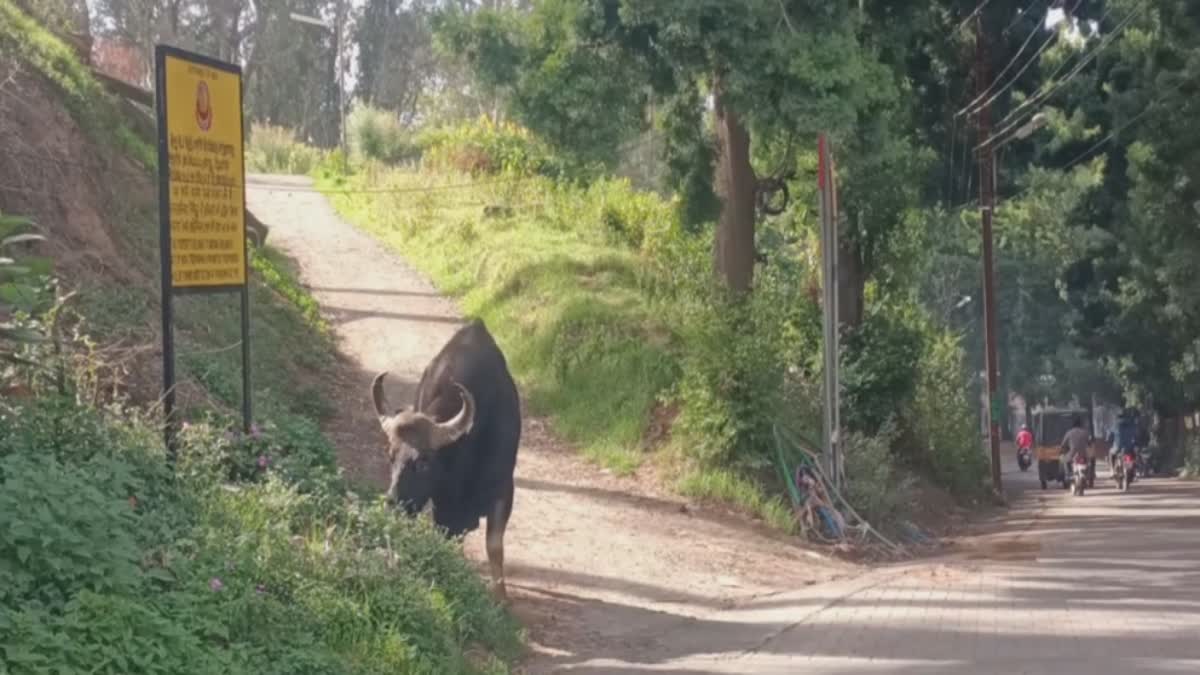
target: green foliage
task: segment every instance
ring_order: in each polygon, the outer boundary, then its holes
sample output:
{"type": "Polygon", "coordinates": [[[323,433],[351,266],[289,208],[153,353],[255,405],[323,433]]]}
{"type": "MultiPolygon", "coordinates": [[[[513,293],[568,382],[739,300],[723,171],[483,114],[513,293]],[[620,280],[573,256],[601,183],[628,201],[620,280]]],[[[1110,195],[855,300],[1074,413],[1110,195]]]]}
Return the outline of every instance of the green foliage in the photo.
{"type": "Polygon", "coordinates": [[[685,474],[675,486],[681,494],[694,498],[734,506],[750,514],[758,516],[768,525],[777,530],[790,533],[797,531],[797,523],[791,507],[785,496],[767,493],[759,482],[748,478],[742,473],[734,469],[695,469],[685,474]]]}
{"type": "Polygon", "coordinates": [[[531,12],[485,10],[463,13],[451,7],[434,18],[435,35],[444,52],[466,62],[484,90],[507,101],[516,118],[559,152],[568,153],[579,166],[598,164],[612,167],[618,158],[619,145],[642,125],[642,109],[647,99],[644,78],[633,55],[602,45],[585,45],[576,30],[592,18],[585,2],[539,2],[531,12]]]}
{"type": "Polygon", "coordinates": [[[255,122],[251,124],[249,140],[245,150],[246,170],[253,172],[276,174],[307,175],[314,169],[320,160],[322,152],[298,140],[294,132],[284,127],[255,122]]]}
{"type": "Polygon", "coordinates": [[[410,162],[420,158],[422,149],[415,141],[410,131],[402,127],[396,114],[367,104],[359,103],[354,107],[346,121],[351,157],[356,162],[375,161],[391,164],[410,162]]]}
{"type": "Polygon", "coordinates": [[[910,400],[914,391],[918,369],[925,350],[925,338],[914,312],[905,310],[896,303],[875,305],[860,328],[844,340],[846,355],[843,368],[844,406],[843,421],[849,429],[872,435],[878,432],[893,416],[899,402],[910,400]]]}
{"type": "Polygon", "coordinates": [[[35,20],[16,7],[11,0],[0,0],[0,58],[9,57],[29,65],[55,85],[64,94],[64,102],[74,118],[93,138],[119,150],[138,161],[148,169],[156,166],[156,152],[153,146],[141,139],[122,118],[112,98],[93,77],[87,67],[80,63],[75,52],[35,20]]]}
{"type": "Polygon", "coordinates": [[[230,452],[232,442],[207,424],[189,427],[177,476],[167,468],[154,429],[60,400],[46,399],[0,408],[0,604],[0,667],[15,674],[48,672],[153,673],[477,673],[463,652],[481,646],[497,655],[486,667],[500,673],[517,648],[513,623],[493,604],[477,574],[450,543],[427,524],[398,517],[382,503],[364,503],[347,493],[331,472],[332,451],[315,426],[269,429],[230,452]],[[222,464],[226,459],[270,452],[273,460],[264,467],[222,464]],[[293,482],[300,462],[307,462],[309,479],[293,482]]]}
{"type": "Polygon", "coordinates": [[[0,507],[8,517],[0,533],[0,606],[17,607],[32,603],[45,606],[60,606],[82,590],[122,593],[136,589],[139,579],[138,561],[139,555],[133,530],[135,519],[128,501],[104,493],[95,483],[103,477],[127,474],[128,468],[112,461],[88,463],[77,468],[64,466],[53,458],[37,460],[29,456],[14,454],[0,458],[0,507]],[[23,513],[25,518],[12,518],[23,513]]]}
{"type": "Polygon", "coordinates": [[[909,499],[911,495],[909,479],[897,468],[892,449],[896,436],[895,426],[889,422],[871,436],[855,432],[846,433],[843,444],[846,487],[844,496],[855,508],[862,517],[876,524],[892,523],[911,506],[909,499]]]}
{"type": "Polygon", "coordinates": [[[36,321],[37,317],[49,309],[48,303],[54,300],[45,280],[45,274],[49,272],[50,261],[21,253],[22,248],[45,239],[32,231],[32,223],[27,219],[0,213],[0,383],[4,383],[6,371],[10,366],[21,363],[20,353],[26,346],[44,340],[46,336],[36,321]]]}
{"type": "Polygon", "coordinates": [[[300,286],[297,275],[290,262],[284,255],[274,248],[250,248],[251,266],[264,284],[287,300],[296,309],[311,328],[323,334],[327,334],[328,326],[320,314],[320,308],[315,299],[300,286]]]}
{"type": "Polygon", "coordinates": [[[772,423],[782,411],[780,399],[783,381],[782,325],[769,294],[759,290],[752,303],[720,300],[702,305],[695,316],[684,317],[684,338],[688,348],[682,357],[682,373],[678,395],[682,408],[677,429],[689,455],[708,466],[728,466],[759,470],[770,466],[773,455],[772,423]]]}
{"type": "Polygon", "coordinates": [[[474,176],[503,174],[525,176],[540,174],[554,176],[562,170],[548,149],[525,129],[510,122],[495,123],[487,117],[480,117],[477,121],[423,131],[418,141],[424,150],[422,165],[431,169],[457,172],[474,176]]]}
{"type": "Polygon", "coordinates": [[[924,469],[937,483],[960,495],[970,495],[979,489],[987,468],[978,430],[977,414],[971,400],[968,373],[959,339],[947,334],[932,336],[919,363],[913,395],[905,416],[907,423],[907,459],[924,469]]]}

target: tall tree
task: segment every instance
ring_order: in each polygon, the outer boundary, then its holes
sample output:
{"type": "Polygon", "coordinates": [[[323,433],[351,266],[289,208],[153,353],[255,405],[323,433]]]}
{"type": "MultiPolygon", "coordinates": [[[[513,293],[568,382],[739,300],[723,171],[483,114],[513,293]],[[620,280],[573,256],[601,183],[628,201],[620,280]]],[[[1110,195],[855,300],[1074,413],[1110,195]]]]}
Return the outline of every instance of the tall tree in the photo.
{"type": "MultiPolygon", "coordinates": [[[[1079,343],[1092,354],[1106,360],[1121,378],[1135,400],[1151,401],[1162,417],[1175,418],[1200,406],[1200,303],[1200,286],[1193,271],[1200,244],[1195,231],[1200,220],[1200,187],[1196,180],[1200,166],[1200,141],[1193,132],[1200,82],[1200,9],[1191,2],[1160,0],[1147,6],[1131,0],[1110,0],[1114,16],[1135,16],[1118,38],[1119,47],[1099,59],[1090,90],[1076,92],[1071,103],[1109,141],[1092,154],[1106,153],[1105,183],[1077,215],[1086,244],[1065,279],[1076,314],[1075,330],[1079,343]]],[[[1091,143],[1079,143],[1085,153],[1091,143]]],[[[1118,30],[1108,23],[1101,30],[1118,30]]]]}
{"type": "Polygon", "coordinates": [[[415,115],[419,101],[430,81],[439,74],[426,9],[419,5],[401,0],[366,0],[356,23],[355,35],[358,51],[358,80],[356,90],[358,98],[368,103],[394,111],[409,121],[415,115]]]}

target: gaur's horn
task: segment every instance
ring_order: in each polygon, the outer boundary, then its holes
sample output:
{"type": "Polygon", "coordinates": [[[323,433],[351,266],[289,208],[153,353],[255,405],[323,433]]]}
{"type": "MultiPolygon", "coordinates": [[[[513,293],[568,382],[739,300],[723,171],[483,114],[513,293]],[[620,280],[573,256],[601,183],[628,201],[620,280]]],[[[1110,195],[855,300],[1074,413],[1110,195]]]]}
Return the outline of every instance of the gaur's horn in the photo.
{"type": "Polygon", "coordinates": [[[462,408],[454,418],[442,423],[435,423],[430,436],[431,450],[437,450],[452,444],[456,441],[470,432],[473,426],[475,411],[475,402],[473,396],[460,384],[456,382],[454,386],[459,392],[462,402],[462,408]]]}
{"type": "Polygon", "coordinates": [[[384,391],[383,382],[388,372],[384,371],[379,373],[373,380],[372,389],[372,397],[375,409],[380,419],[381,423],[392,414],[388,410],[388,405],[384,391]]]}

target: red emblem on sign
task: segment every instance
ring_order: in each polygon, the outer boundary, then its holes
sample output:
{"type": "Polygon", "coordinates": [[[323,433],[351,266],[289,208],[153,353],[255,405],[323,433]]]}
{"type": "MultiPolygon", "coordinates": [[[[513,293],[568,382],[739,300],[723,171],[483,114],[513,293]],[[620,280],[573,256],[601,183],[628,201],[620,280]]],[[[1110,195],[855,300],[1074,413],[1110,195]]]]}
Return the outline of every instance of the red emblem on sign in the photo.
{"type": "Polygon", "coordinates": [[[202,80],[197,86],[195,115],[199,128],[203,131],[208,131],[211,127],[213,118],[213,114],[208,87],[206,82],[202,80]]]}

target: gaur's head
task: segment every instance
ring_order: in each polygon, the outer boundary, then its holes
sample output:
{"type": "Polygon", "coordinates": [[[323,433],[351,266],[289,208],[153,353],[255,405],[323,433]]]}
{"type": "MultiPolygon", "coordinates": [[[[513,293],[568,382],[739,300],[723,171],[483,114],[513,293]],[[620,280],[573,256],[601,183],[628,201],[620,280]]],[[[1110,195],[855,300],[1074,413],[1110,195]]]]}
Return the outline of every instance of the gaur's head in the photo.
{"type": "Polygon", "coordinates": [[[388,497],[391,502],[404,507],[410,515],[419,511],[432,495],[434,477],[432,467],[436,454],[469,433],[473,425],[475,413],[474,397],[457,382],[453,383],[461,401],[461,409],[450,419],[441,423],[433,417],[410,406],[397,410],[389,407],[383,388],[385,372],[375,376],[372,387],[372,398],[382,428],[388,439],[391,476],[388,497]]]}

